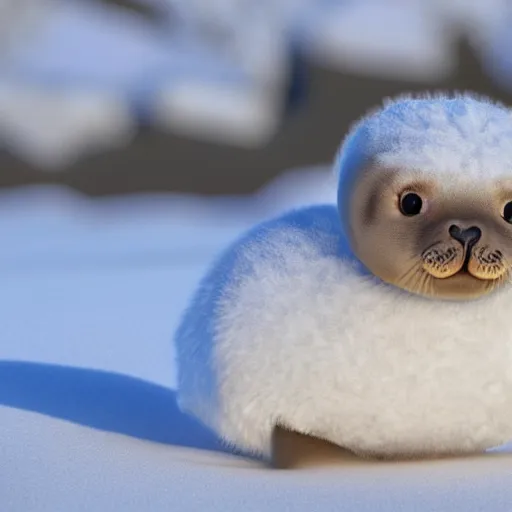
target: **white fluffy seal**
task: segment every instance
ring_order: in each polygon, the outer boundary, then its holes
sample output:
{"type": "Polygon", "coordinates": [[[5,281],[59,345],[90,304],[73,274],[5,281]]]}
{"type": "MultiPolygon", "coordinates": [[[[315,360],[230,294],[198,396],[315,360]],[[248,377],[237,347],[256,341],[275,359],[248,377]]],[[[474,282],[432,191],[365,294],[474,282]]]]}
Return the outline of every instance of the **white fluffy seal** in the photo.
{"type": "Polygon", "coordinates": [[[391,457],[421,457],[479,452],[512,439],[512,339],[510,269],[512,252],[512,117],[509,110],[488,100],[467,95],[395,99],[361,119],[346,137],[336,162],[339,184],[338,205],[320,205],[296,210],[255,227],[224,252],[201,283],[175,335],[179,367],[179,406],[197,417],[233,447],[265,457],[270,457],[272,431],[277,425],[333,443],[362,456],[391,457]]]}

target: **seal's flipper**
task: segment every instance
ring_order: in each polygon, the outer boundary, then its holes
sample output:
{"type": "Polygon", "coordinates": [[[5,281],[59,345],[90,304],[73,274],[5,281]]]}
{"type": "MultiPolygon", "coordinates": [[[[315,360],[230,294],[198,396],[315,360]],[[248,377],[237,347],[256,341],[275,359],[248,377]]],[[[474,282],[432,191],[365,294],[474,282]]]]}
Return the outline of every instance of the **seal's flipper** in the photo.
{"type": "Polygon", "coordinates": [[[277,469],[296,469],[301,467],[363,463],[365,460],[360,458],[351,452],[339,446],[329,442],[312,436],[299,433],[278,425],[273,429],[271,443],[271,466],[277,469]]]}

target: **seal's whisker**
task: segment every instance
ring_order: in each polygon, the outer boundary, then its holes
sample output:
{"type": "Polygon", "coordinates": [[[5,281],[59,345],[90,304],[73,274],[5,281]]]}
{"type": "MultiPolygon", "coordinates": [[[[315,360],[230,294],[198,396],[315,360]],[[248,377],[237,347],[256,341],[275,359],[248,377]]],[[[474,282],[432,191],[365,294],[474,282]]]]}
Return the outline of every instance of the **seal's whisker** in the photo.
{"type": "Polygon", "coordinates": [[[397,283],[402,284],[400,285],[405,285],[409,284],[411,280],[415,277],[419,270],[421,270],[420,262],[414,259],[414,263],[397,279],[397,283]]]}
{"type": "Polygon", "coordinates": [[[418,288],[421,290],[423,287],[420,282],[426,277],[426,273],[422,270],[421,261],[415,260],[412,266],[401,275],[397,281],[397,284],[402,287],[412,289],[418,288]]]}
{"type": "Polygon", "coordinates": [[[422,272],[417,281],[418,285],[418,291],[420,294],[424,294],[426,290],[425,290],[427,282],[428,274],[424,272],[422,272]]]}
{"type": "Polygon", "coordinates": [[[419,282],[419,290],[418,288],[419,293],[424,294],[426,293],[428,289],[431,284],[431,280],[429,279],[430,275],[429,274],[424,272],[420,277],[419,282]]]}

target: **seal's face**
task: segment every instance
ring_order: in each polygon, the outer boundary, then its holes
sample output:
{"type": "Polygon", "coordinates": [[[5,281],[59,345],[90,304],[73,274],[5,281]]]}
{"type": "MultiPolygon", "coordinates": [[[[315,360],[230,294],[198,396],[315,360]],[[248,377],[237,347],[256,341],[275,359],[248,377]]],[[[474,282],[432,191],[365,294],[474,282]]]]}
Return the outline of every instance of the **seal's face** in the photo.
{"type": "Polygon", "coordinates": [[[354,186],[349,203],[349,238],[355,254],[371,272],[386,282],[419,295],[451,299],[472,299],[488,294],[510,280],[512,260],[512,180],[490,181],[486,183],[472,183],[455,175],[439,179],[433,173],[383,168],[374,165],[365,170],[354,186]]]}

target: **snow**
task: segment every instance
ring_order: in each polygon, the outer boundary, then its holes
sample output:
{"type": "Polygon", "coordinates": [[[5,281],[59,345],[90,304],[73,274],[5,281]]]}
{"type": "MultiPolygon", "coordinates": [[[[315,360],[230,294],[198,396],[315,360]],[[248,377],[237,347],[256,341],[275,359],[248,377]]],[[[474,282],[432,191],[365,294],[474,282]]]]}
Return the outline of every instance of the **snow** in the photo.
{"type": "Polygon", "coordinates": [[[177,126],[179,131],[199,136],[212,133],[219,141],[245,145],[259,145],[275,133],[280,112],[275,103],[283,93],[269,93],[260,86],[228,55],[223,55],[214,45],[194,36],[185,25],[171,29],[157,29],[131,15],[86,2],[66,2],[54,0],[52,7],[47,9],[29,38],[15,40],[0,57],[0,143],[11,152],[42,170],[64,170],[83,156],[129,144],[142,117],[149,116],[150,122],[164,130],[177,126]],[[221,94],[221,103],[216,107],[208,105],[221,94]]]}
{"type": "Polygon", "coordinates": [[[201,136],[203,139],[219,143],[240,145],[248,148],[259,147],[268,142],[277,131],[280,120],[281,109],[258,90],[242,89],[234,87],[230,89],[224,84],[217,86],[210,84],[188,82],[184,84],[163,85],[152,104],[152,115],[154,123],[164,130],[189,136],[201,136]]]}
{"type": "Polygon", "coordinates": [[[366,463],[350,466],[312,467],[294,471],[272,471],[256,461],[226,453],[207,430],[177,409],[174,389],[176,372],[170,336],[195,285],[214,255],[238,234],[253,223],[297,204],[335,200],[331,172],[289,172],[252,197],[204,198],[160,194],[91,200],[55,187],[34,187],[0,193],[0,317],[2,328],[0,351],[0,510],[9,512],[117,510],[132,511],[274,511],[294,510],[405,511],[478,510],[509,511],[512,500],[512,456],[506,449],[480,457],[452,460],[400,463],[366,463]]]}
{"type": "Polygon", "coordinates": [[[153,6],[162,15],[157,26],[117,9],[94,2],[55,0],[0,0],[0,147],[43,171],[64,171],[82,157],[129,144],[141,121],[162,131],[245,148],[262,147],[276,135],[286,112],[287,88],[292,68],[292,50],[333,69],[382,78],[399,78],[413,82],[445,78],[454,73],[457,66],[454,26],[467,33],[482,56],[487,73],[506,87],[510,86],[510,64],[508,60],[510,9],[508,0],[434,0],[428,3],[421,0],[243,0],[139,0],[153,6]]]}
{"type": "Polygon", "coordinates": [[[443,19],[430,3],[414,1],[396,1],[368,0],[364,2],[333,2],[330,8],[316,9],[311,12],[304,27],[304,38],[307,42],[307,49],[314,59],[335,68],[369,76],[424,82],[434,79],[443,80],[453,73],[457,64],[457,57],[453,43],[453,34],[443,26],[443,19]]]}
{"type": "Polygon", "coordinates": [[[69,94],[69,91],[51,92],[28,86],[6,82],[0,84],[0,131],[3,147],[15,154],[22,154],[27,161],[46,171],[60,171],[75,160],[77,155],[93,154],[106,150],[126,146],[135,136],[136,126],[128,107],[116,94],[89,93],[84,91],[69,94]]]}

